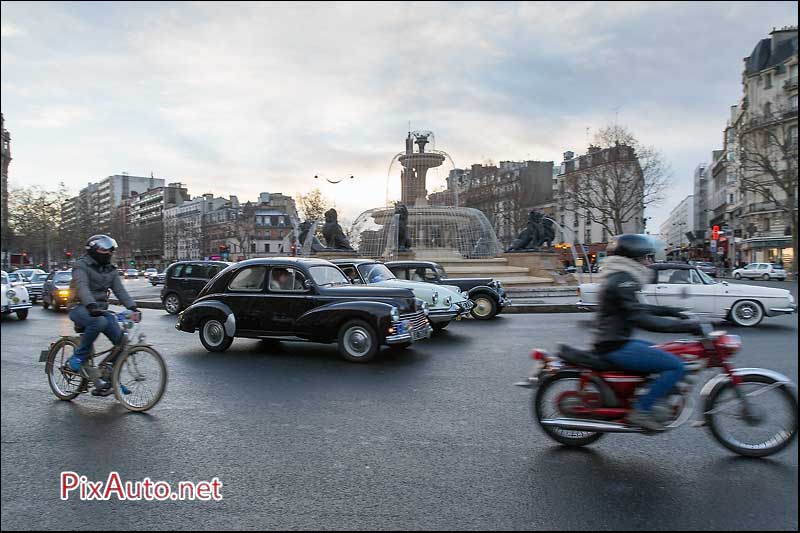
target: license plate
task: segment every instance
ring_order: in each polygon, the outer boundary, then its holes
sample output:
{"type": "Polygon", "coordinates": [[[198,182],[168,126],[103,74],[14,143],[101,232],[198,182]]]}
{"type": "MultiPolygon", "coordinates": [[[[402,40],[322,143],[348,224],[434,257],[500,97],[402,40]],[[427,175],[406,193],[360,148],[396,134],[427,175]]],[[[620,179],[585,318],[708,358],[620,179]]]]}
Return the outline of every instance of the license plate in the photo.
{"type": "Polygon", "coordinates": [[[412,339],[415,340],[419,340],[425,338],[427,336],[425,331],[421,329],[417,330],[413,330],[412,333],[412,339]]]}

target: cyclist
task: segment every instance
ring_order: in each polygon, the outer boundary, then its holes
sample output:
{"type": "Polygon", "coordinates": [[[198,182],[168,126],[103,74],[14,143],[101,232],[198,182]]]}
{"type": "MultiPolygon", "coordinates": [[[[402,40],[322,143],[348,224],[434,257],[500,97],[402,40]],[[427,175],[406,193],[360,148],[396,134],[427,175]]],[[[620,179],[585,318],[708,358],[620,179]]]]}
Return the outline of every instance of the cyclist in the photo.
{"type": "MultiPolygon", "coordinates": [[[[112,290],[125,307],[134,313],[131,318],[137,322],[142,318],[133,300],[125,289],[120,279],[116,266],[111,263],[111,257],[118,244],[114,239],[106,235],[94,235],[88,239],[85,249],[87,253],[76,261],[72,269],[71,292],[71,308],[69,316],[76,326],[84,329],[80,344],[66,364],[71,371],[80,372],[92,349],[93,344],[100,333],[104,333],[115,346],[115,353],[110,360],[111,364],[121,352],[125,337],[115,317],[107,312],[109,290],[112,290]]],[[[106,396],[112,392],[110,374],[103,375],[94,367],[87,367],[84,371],[96,383],[92,395],[106,396]]],[[[129,394],[128,389],[122,385],[122,393],[129,394]]]]}

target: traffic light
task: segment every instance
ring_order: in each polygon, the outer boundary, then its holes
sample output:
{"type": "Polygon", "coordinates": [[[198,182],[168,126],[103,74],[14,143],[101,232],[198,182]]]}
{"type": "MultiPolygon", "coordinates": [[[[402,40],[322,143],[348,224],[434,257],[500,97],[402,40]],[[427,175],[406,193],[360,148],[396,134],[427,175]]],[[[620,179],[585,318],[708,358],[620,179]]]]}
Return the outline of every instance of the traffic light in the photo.
{"type": "Polygon", "coordinates": [[[712,240],[718,240],[720,233],[720,228],[717,224],[712,227],[712,240]]]}
{"type": "Polygon", "coordinates": [[[132,260],[129,262],[130,266],[134,266],[135,265],[135,261],[133,260],[132,260]]]}
{"type": "Polygon", "coordinates": [[[70,251],[66,251],[65,255],[68,260],[71,259],[72,255],[72,252],[70,251]]]}

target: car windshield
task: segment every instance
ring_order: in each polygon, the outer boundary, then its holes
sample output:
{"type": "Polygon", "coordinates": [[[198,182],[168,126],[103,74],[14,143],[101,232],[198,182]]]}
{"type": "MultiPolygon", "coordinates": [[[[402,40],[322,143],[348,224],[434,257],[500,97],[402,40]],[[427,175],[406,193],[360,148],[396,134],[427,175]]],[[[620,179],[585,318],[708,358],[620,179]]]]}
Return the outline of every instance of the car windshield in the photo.
{"type": "Polygon", "coordinates": [[[72,278],[72,274],[70,273],[60,273],[55,275],[54,279],[54,283],[57,284],[63,284],[68,283],[70,282],[72,278]]]}
{"type": "Polygon", "coordinates": [[[439,264],[435,265],[435,269],[440,279],[445,279],[448,277],[445,271],[439,264]]]}
{"type": "Polygon", "coordinates": [[[784,270],[784,266],[781,264],[774,264],[772,265],[774,269],[784,270]]]}
{"type": "Polygon", "coordinates": [[[34,274],[32,277],[31,281],[35,283],[41,283],[45,281],[48,276],[47,273],[43,274],[39,273],[41,274],[34,274]]]}
{"type": "Polygon", "coordinates": [[[309,268],[312,277],[318,286],[350,285],[349,281],[339,269],[331,266],[322,265],[309,268]]]}
{"type": "Polygon", "coordinates": [[[7,285],[9,284],[9,280],[7,275],[3,274],[2,277],[2,281],[1,281],[3,285],[7,285]]]}
{"type": "Polygon", "coordinates": [[[397,279],[386,266],[382,264],[364,264],[358,266],[358,270],[367,283],[375,283],[383,281],[397,279]]]}

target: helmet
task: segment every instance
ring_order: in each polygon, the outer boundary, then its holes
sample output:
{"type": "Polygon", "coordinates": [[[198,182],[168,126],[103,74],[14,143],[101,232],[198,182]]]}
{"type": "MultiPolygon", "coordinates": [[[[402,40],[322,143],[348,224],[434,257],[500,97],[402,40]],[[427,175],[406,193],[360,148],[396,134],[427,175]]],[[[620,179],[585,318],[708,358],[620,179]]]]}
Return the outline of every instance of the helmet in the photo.
{"type": "Polygon", "coordinates": [[[654,255],[656,251],[653,240],[650,236],[641,234],[624,234],[618,236],[611,242],[607,248],[608,255],[616,255],[638,260],[650,255],[654,255]]]}
{"type": "Polygon", "coordinates": [[[94,235],[87,240],[86,249],[89,256],[102,265],[106,265],[110,263],[111,255],[118,245],[115,240],[109,236],[100,234],[101,235],[94,235]]]}

